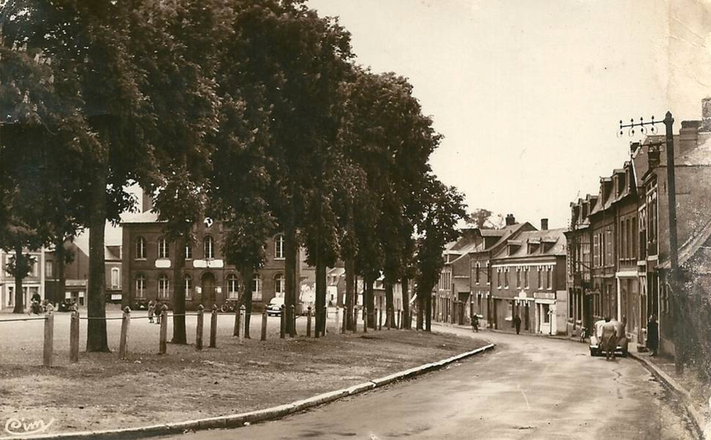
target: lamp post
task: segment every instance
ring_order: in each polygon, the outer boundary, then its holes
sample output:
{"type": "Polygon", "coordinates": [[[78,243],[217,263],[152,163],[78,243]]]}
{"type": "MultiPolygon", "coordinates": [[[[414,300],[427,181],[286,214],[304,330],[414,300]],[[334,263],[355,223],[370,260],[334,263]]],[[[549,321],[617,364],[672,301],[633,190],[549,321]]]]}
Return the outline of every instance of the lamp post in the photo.
{"type": "Polygon", "coordinates": [[[652,116],[650,121],[645,121],[641,117],[638,123],[632,119],[629,124],[624,124],[620,119],[618,137],[622,136],[626,128],[630,136],[634,136],[635,129],[639,129],[640,134],[656,133],[656,124],[664,123],[665,127],[667,183],[669,223],[670,263],[671,268],[669,282],[672,292],[672,296],[675,327],[675,366],[678,373],[683,372],[685,358],[684,341],[684,327],[681,314],[681,295],[678,259],[677,214],[676,210],[675,167],[673,132],[674,120],[672,114],[668,110],[663,121],[658,121],[652,116]],[[651,127],[648,131],[646,127],[651,127]]]}

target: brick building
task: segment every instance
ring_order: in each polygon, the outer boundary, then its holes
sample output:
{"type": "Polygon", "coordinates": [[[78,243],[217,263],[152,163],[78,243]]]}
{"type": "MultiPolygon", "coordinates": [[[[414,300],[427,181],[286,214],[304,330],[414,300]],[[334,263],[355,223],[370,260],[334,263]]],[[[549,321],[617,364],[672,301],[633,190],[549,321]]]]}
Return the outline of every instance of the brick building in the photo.
{"type": "Polygon", "coordinates": [[[580,199],[576,202],[571,204],[571,221],[569,230],[565,232],[568,253],[567,258],[568,315],[567,329],[570,336],[580,336],[583,328],[592,328],[593,321],[593,304],[599,302],[599,297],[595,295],[592,286],[592,232],[589,216],[592,208],[597,202],[597,196],[592,196],[588,194],[585,199],[580,199]]]}
{"type": "Polygon", "coordinates": [[[540,231],[522,231],[505,239],[505,244],[490,258],[493,278],[491,288],[493,303],[492,313],[499,329],[514,330],[514,316],[521,318],[521,330],[525,332],[549,334],[557,334],[566,332],[567,310],[566,273],[566,240],[563,229],[548,230],[547,220],[543,219],[540,231]]]}
{"type": "MultiPolygon", "coordinates": [[[[160,299],[170,304],[176,280],[173,279],[174,245],[163,237],[162,226],[155,213],[148,211],[143,213],[126,215],[121,224],[123,228],[123,277],[124,303],[133,307],[144,305],[150,300],[160,299]]],[[[226,264],[223,255],[223,238],[226,232],[222,223],[209,221],[195,226],[193,233],[197,241],[186,248],[186,260],[182,279],[177,281],[184,283],[186,288],[186,308],[194,309],[201,304],[207,308],[215,304],[219,306],[238,299],[240,285],[244,282],[234,266],[226,264]]],[[[284,238],[282,234],[277,234],[265,242],[266,258],[264,266],[254,273],[253,279],[249,280],[254,302],[257,306],[268,303],[271,298],[285,295],[285,255],[284,238]]],[[[298,283],[313,281],[313,270],[304,263],[304,252],[300,250],[298,255],[300,263],[297,269],[298,283]]]]}

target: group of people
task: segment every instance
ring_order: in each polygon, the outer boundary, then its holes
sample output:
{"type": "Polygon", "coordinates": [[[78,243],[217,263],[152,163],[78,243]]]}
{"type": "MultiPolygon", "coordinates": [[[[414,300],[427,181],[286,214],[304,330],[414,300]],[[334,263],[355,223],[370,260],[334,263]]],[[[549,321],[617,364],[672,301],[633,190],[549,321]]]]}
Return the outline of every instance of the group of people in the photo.
{"type": "Polygon", "coordinates": [[[163,303],[159,300],[155,301],[151,300],[148,305],[148,313],[149,323],[154,323],[154,315],[155,317],[155,323],[160,324],[161,320],[161,315],[163,307],[163,303]]]}

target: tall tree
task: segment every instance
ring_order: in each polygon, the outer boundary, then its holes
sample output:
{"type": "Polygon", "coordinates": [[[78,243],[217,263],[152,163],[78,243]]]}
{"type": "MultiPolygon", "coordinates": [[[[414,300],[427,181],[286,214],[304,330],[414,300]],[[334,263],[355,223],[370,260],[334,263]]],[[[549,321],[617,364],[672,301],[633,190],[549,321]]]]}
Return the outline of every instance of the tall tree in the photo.
{"type": "MultiPolygon", "coordinates": [[[[457,223],[465,217],[466,213],[462,195],[453,187],[447,187],[429,174],[428,183],[421,195],[423,205],[426,209],[418,225],[417,262],[418,269],[417,280],[417,290],[419,309],[424,312],[424,326],[426,331],[431,331],[431,307],[432,291],[438,281],[441,271],[444,266],[443,252],[446,244],[457,239],[459,232],[456,228],[457,223]]],[[[418,315],[418,329],[421,329],[421,319],[418,315]]]]}

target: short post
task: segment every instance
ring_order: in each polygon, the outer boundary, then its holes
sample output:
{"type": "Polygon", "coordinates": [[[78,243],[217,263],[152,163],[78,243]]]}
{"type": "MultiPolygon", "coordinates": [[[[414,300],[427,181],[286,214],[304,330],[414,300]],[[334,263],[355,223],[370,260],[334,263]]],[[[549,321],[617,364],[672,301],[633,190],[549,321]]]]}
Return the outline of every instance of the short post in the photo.
{"type": "Polygon", "coordinates": [[[363,333],[367,333],[368,320],[367,317],[367,310],[365,306],[364,306],[362,310],[363,326],[363,333]]]}
{"type": "Polygon", "coordinates": [[[238,327],[239,338],[240,344],[242,344],[244,340],[244,336],[246,332],[247,331],[239,331],[241,328],[242,323],[246,324],[246,307],[245,305],[241,305],[237,313],[240,322],[238,324],[240,327],[238,327]]]}
{"type": "Polygon", "coordinates": [[[399,310],[398,313],[398,323],[397,328],[399,329],[403,329],[404,323],[404,314],[403,310],[399,310]]]}
{"type": "Polygon", "coordinates": [[[285,338],[286,316],[286,307],[287,306],[283,305],[280,308],[280,338],[283,339],[285,338]]]}
{"type": "Polygon", "coordinates": [[[46,367],[51,367],[53,362],[53,338],[54,318],[54,314],[50,310],[45,317],[44,334],[44,341],[43,364],[46,367]]]}
{"type": "Polygon", "coordinates": [[[242,320],[241,311],[241,307],[239,308],[235,308],[235,319],[234,323],[233,336],[240,336],[241,334],[241,318],[242,320]]]}
{"type": "MultiPolygon", "coordinates": [[[[311,308],[310,305],[307,309],[307,322],[306,335],[307,337],[311,337],[311,308]]],[[[315,337],[317,338],[319,337],[318,332],[318,328],[315,333],[315,337]]]]}
{"type": "Polygon", "coordinates": [[[387,307],[386,310],[386,318],[387,328],[389,331],[392,327],[393,323],[394,315],[392,307],[387,307]]]}
{"type": "Polygon", "coordinates": [[[201,303],[197,309],[197,314],[196,347],[197,350],[202,350],[203,346],[204,312],[204,307],[201,303]]]}
{"type": "Polygon", "coordinates": [[[163,355],[167,353],[167,311],[168,307],[164,304],[162,307],[160,315],[161,319],[160,328],[159,354],[163,355]]]}
{"type": "Polygon", "coordinates": [[[381,308],[379,309],[378,310],[378,330],[382,330],[382,308],[381,308]]]}
{"type": "Polygon", "coordinates": [[[130,322],[130,309],[127,305],[123,311],[120,337],[119,354],[119,359],[125,359],[127,350],[127,344],[128,334],[130,322]]]}
{"type": "Polygon", "coordinates": [[[211,314],[210,340],[209,348],[216,348],[217,325],[217,308],[216,304],[213,304],[211,314]]]}
{"type": "Polygon", "coordinates": [[[262,313],[261,332],[261,341],[266,341],[267,339],[267,319],[268,317],[266,307],[265,308],[262,313]]]}
{"type": "Polygon", "coordinates": [[[290,337],[295,337],[296,335],[296,320],[295,305],[291,305],[290,308],[291,312],[292,324],[292,328],[291,326],[292,331],[290,333],[290,337]]]}
{"type": "Polygon", "coordinates": [[[74,309],[71,314],[70,327],[70,363],[77,363],[79,358],[79,330],[80,316],[78,310],[74,309]]]}
{"type": "Polygon", "coordinates": [[[353,331],[355,333],[357,333],[358,317],[358,308],[359,307],[355,306],[353,316],[354,314],[353,331]]]}
{"type": "Polygon", "coordinates": [[[335,332],[336,334],[339,332],[340,328],[339,323],[340,319],[340,309],[337,305],[336,307],[335,318],[335,332]]]}
{"type": "Polygon", "coordinates": [[[341,328],[341,333],[345,334],[347,329],[347,309],[345,306],[343,309],[343,322],[341,328]]]}

